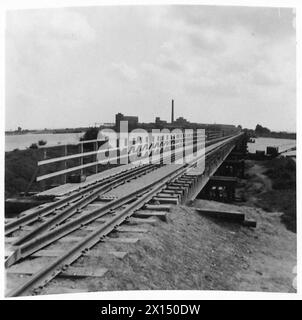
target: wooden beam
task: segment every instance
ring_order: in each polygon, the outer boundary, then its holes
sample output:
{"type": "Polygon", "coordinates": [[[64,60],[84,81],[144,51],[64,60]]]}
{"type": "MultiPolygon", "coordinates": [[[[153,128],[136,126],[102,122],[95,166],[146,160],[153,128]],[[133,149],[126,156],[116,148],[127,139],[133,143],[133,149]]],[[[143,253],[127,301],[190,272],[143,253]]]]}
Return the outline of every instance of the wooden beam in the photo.
{"type": "Polygon", "coordinates": [[[177,205],[179,201],[178,200],[177,198],[173,198],[169,197],[171,198],[154,197],[153,199],[154,201],[158,201],[160,203],[172,204],[177,205]]]}
{"type": "Polygon", "coordinates": [[[225,220],[232,221],[243,222],[245,219],[245,214],[235,211],[227,211],[208,209],[196,208],[195,206],[194,210],[204,215],[225,220]]]}
{"type": "Polygon", "coordinates": [[[210,181],[216,182],[215,181],[219,182],[223,181],[224,182],[237,183],[238,181],[239,180],[235,177],[223,176],[211,176],[210,179],[210,181]]]}
{"type": "Polygon", "coordinates": [[[171,207],[171,205],[154,205],[148,204],[143,207],[147,210],[162,211],[170,211],[171,207]]]}
{"type": "Polygon", "coordinates": [[[136,211],[133,216],[136,217],[141,218],[158,217],[160,220],[165,221],[167,220],[167,216],[166,212],[146,211],[148,210],[138,210],[140,211],[136,211]]]}

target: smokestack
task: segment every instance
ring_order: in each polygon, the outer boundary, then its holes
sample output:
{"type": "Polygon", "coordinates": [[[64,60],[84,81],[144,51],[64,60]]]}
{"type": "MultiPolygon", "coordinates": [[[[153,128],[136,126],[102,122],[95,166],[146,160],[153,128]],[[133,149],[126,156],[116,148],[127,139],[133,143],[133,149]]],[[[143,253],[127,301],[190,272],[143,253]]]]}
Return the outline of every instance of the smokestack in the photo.
{"type": "Polygon", "coordinates": [[[172,98],[172,104],[171,119],[171,123],[175,122],[174,121],[174,101],[172,98]]]}

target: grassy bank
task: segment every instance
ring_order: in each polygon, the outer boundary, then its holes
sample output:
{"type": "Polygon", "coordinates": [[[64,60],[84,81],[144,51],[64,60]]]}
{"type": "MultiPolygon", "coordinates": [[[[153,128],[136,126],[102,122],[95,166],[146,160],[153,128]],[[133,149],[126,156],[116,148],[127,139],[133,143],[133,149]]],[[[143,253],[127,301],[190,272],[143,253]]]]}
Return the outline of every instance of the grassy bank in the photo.
{"type": "MultiPolygon", "coordinates": [[[[34,149],[28,149],[26,150],[17,150],[5,153],[5,198],[12,197],[17,195],[21,192],[25,191],[36,169],[38,159],[40,158],[40,150],[34,149]]],[[[35,181],[32,186],[31,191],[39,191],[39,186],[35,181]]]]}
{"type": "MultiPolygon", "coordinates": [[[[20,192],[25,192],[32,178],[35,174],[40,175],[49,173],[65,169],[65,165],[63,161],[43,166],[37,173],[37,163],[39,160],[51,158],[63,156],[65,151],[62,145],[50,148],[42,149],[33,149],[29,148],[25,150],[19,150],[17,149],[13,151],[5,153],[5,198],[18,196],[20,192]]],[[[45,185],[44,186],[34,180],[29,191],[37,192],[54,185],[59,185],[63,183],[63,176],[59,176],[46,180],[45,185]]],[[[66,167],[69,168],[81,165],[80,158],[77,158],[66,161],[66,167]]],[[[79,153],[79,147],[76,145],[68,145],[67,150],[67,155],[79,153]]],[[[85,168],[83,172],[87,176],[95,173],[95,166],[90,166],[92,167],[85,168]]],[[[90,156],[83,157],[83,164],[95,161],[95,155],[90,156]]],[[[98,165],[98,172],[108,169],[117,165],[111,165],[98,165]]],[[[84,152],[93,151],[93,145],[88,143],[84,147],[84,152]]],[[[75,171],[70,173],[71,174],[79,173],[79,171],[75,171]]]]}
{"type": "Polygon", "coordinates": [[[246,171],[248,178],[241,189],[240,192],[246,200],[246,204],[249,205],[259,207],[269,212],[282,212],[281,220],[289,230],[296,232],[296,164],[293,159],[283,157],[264,161],[246,161],[246,171]]]}
{"type": "Polygon", "coordinates": [[[260,202],[263,208],[270,211],[274,210],[283,212],[281,219],[285,224],[290,231],[296,232],[296,163],[292,159],[288,158],[279,158],[271,160],[265,163],[267,170],[263,173],[271,179],[272,183],[272,190],[263,194],[260,198],[260,202]]]}

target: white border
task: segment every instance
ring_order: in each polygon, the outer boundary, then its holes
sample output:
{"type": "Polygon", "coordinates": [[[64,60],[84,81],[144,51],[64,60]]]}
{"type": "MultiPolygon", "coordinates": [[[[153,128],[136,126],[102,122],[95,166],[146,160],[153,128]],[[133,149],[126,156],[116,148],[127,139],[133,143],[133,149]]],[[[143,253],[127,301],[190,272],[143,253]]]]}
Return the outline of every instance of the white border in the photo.
{"type": "MultiPolygon", "coordinates": [[[[193,4],[216,5],[250,6],[267,7],[285,7],[296,8],[297,54],[297,106],[300,105],[301,97],[301,29],[302,31],[301,18],[302,9],[301,1],[287,0],[262,1],[258,0],[232,1],[215,0],[211,1],[160,1],[152,0],[130,1],[126,0],[122,1],[113,0],[109,1],[91,0],[3,0],[0,5],[1,18],[0,19],[1,27],[0,32],[1,49],[0,53],[1,63],[1,70],[5,71],[4,42],[5,10],[43,8],[82,6],[113,5],[146,4],[158,5],[169,4],[193,4]]],[[[130,299],[136,300],[143,299],[161,299],[165,300],[170,299],[222,299],[220,300],[232,299],[301,299],[301,277],[298,276],[298,294],[276,293],[252,292],[218,291],[184,291],[180,290],[176,291],[128,291],[85,293],[42,296],[25,297],[16,299],[45,300],[59,299],[63,300],[76,299],[95,299],[93,300],[130,299]]],[[[2,71],[0,92],[1,100],[0,116],[1,134],[0,146],[1,154],[1,178],[0,189],[1,205],[0,223],[2,227],[0,228],[1,236],[0,255],[3,260],[4,254],[4,191],[4,127],[4,108],[5,104],[4,97],[4,82],[5,72],[2,71]]],[[[298,196],[297,205],[298,265],[298,275],[301,274],[301,227],[301,219],[300,215],[301,209],[301,198],[298,196]]],[[[4,264],[2,261],[0,272],[0,297],[4,299],[4,264]]],[[[300,161],[298,161],[297,170],[298,179],[297,182],[297,195],[301,194],[301,174],[300,161]]],[[[300,108],[297,108],[297,136],[301,138],[300,120],[302,116],[300,108]]],[[[297,159],[300,160],[301,154],[301,142],[299,138],[297,140],[297,159]]]]}

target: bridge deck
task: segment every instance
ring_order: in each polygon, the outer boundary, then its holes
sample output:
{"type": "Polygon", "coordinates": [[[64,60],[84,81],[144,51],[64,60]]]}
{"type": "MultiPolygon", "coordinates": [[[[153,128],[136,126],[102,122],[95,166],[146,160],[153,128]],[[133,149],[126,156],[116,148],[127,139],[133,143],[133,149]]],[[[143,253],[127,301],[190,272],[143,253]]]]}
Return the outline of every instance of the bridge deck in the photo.
{"type": "MultiPolygon", "coordinates": [[[[69,183],[44,191],[38,194],[38,196],[42,195],[53,196],[63,196],[69,193],[77,190],[95,182],[111,176],[119,173],[126,170],[139,166],[139,164],[129,163],[131,164],[123,165],[110,169],[104,171],[99,173],[88,176],[85,182],[73,184],[69,183]]],[[[224,144],[229,141],[233,140],[238,135],[232,136],[207,147],[206,148],[207,152],[208,152],[224,144]]],[[[199,175],[203,174],[204,170],[204,166],[202,163],[195,168],[188,171],[188,175],[199,175]]],[[[164,170],[171,170],[167,168],[175,168],[175,164],[171,165],[166,165],[164,170]]]]}
{"type": "Polygon", "coordinates": [[[94,174],[87,177],[85,182],[79,183],[68,183],[49,189],[42,192],[38,193],[38,196],[63,196],[71,192],[77,191],[79,189],[87,186],[93,183],[117,174],[129,169],[139,166],[136,164],[130,163],[132,164],[123,165],[94,174]]]}
{"type": "Polygon", "coordinates": [[[157,169],[154,171],[150,172],[147,174],[137,178],[115,188],[107,193],[105,193],[105,196],[117,198],[125,196],[133,192],[138,191],[147,185],[149,185],[157,181],[161,178],[171,173],[175,170],[179,168],[183,165],[171,164],[170,165],[166,165],[157,169]]]}

